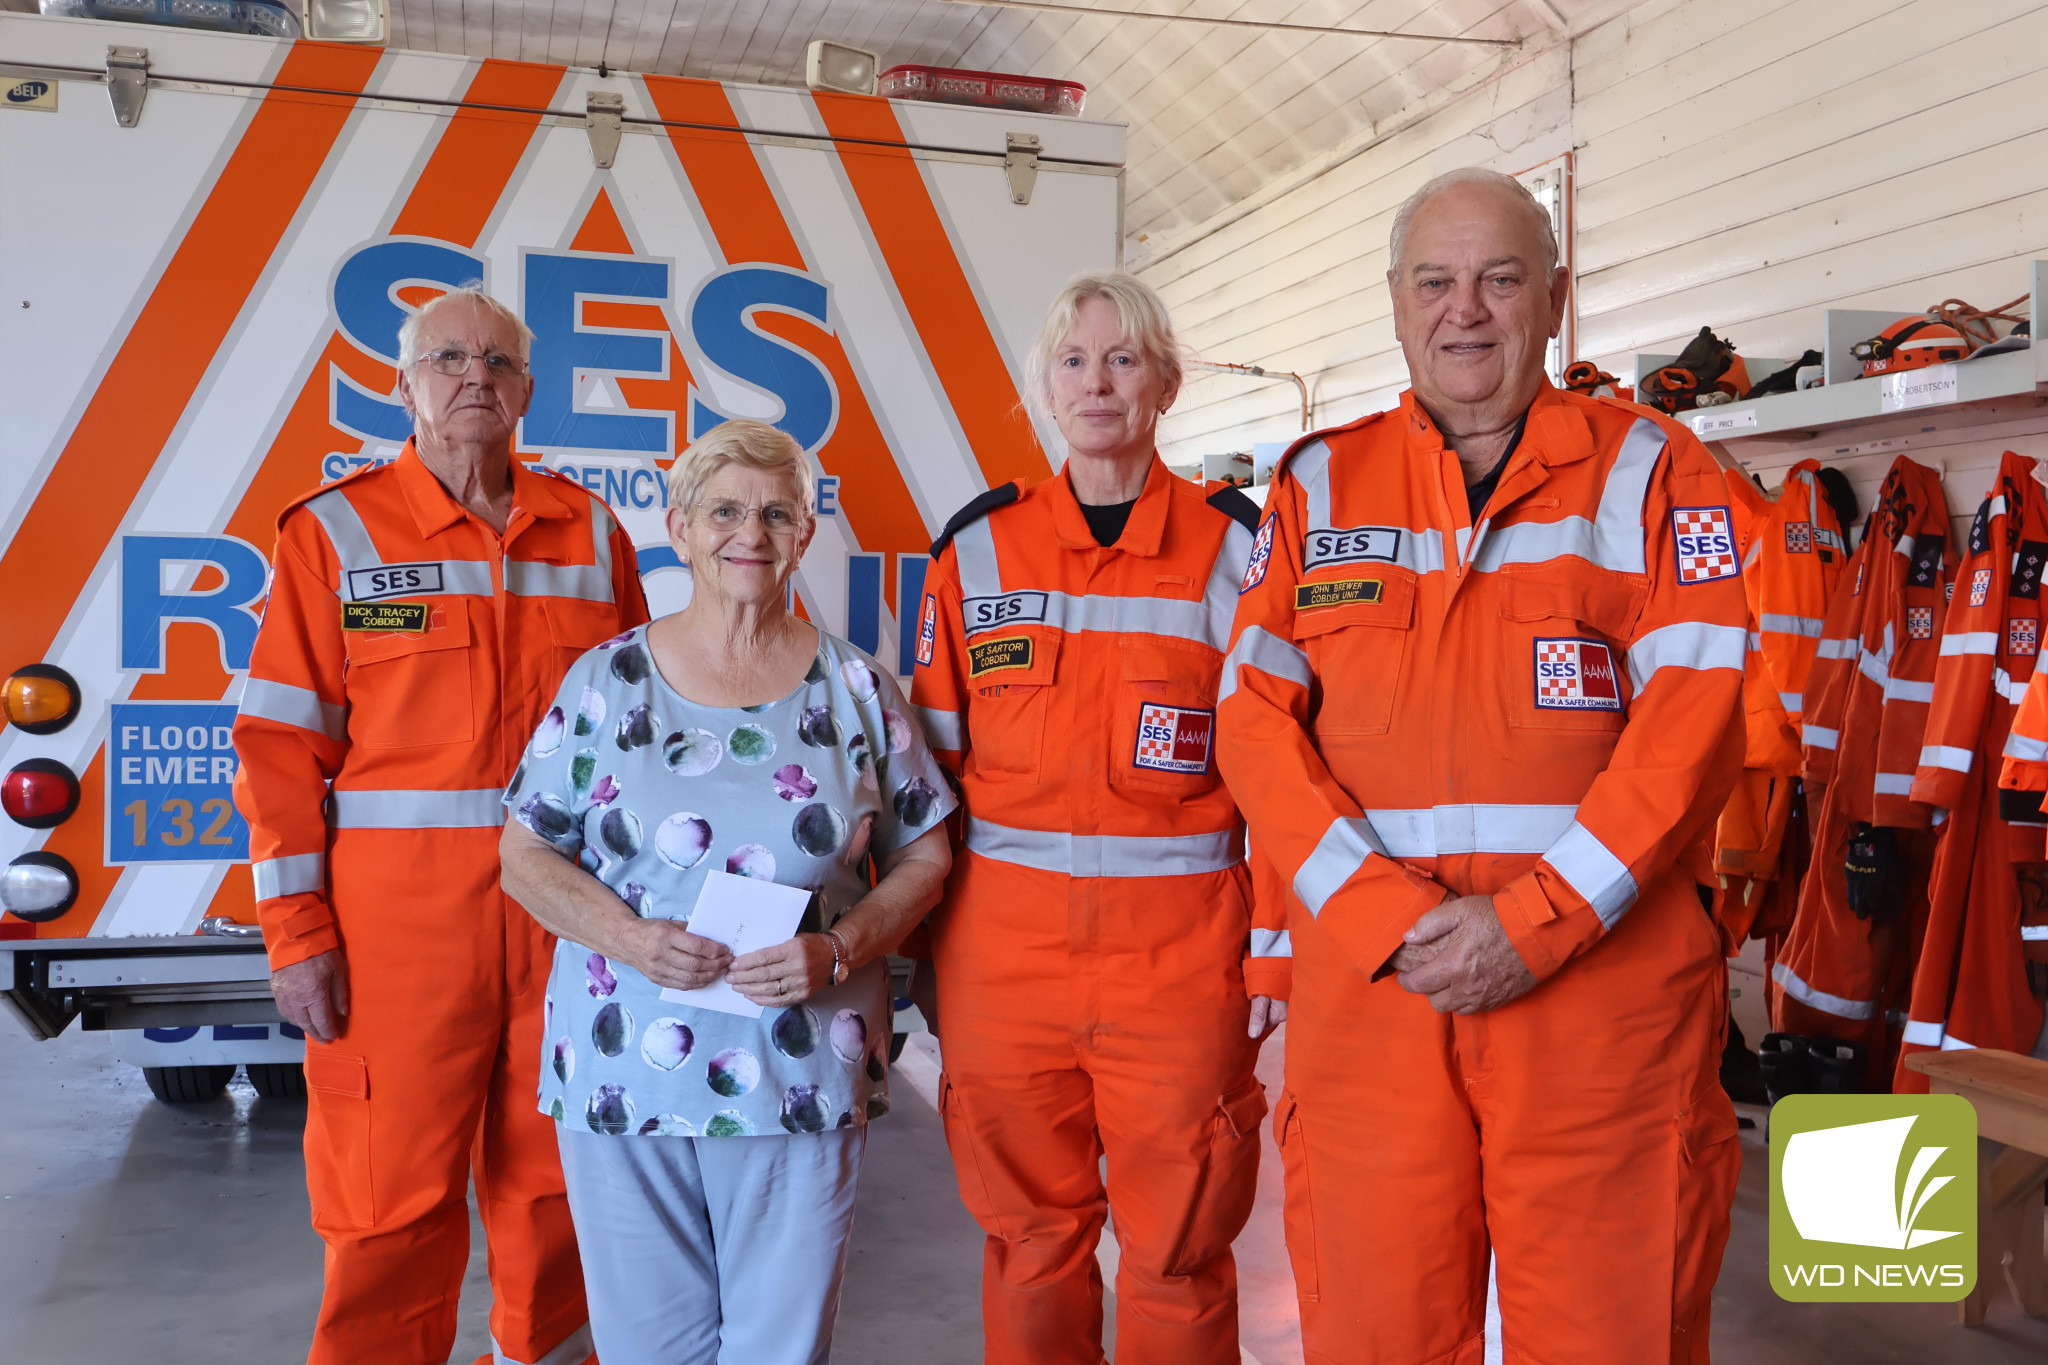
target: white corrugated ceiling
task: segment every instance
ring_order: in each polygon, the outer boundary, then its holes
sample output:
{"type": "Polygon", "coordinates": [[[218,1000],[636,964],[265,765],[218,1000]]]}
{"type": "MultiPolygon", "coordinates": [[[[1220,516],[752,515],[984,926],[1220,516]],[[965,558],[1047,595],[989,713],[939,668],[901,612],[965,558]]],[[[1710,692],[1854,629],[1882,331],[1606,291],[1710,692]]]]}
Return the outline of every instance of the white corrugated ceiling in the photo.
{"type": "MultiPolygon", "coordinates": [[[[1126,229],[1134,258],[1332,147],[1370,131],[1436,90],[1466,83],[1518,51],[1470,45],[1289,33],[1002,9],[924,0],[392,0],[393,43],[401,47],[574,65],[776,84],[801,84],[806,44],[823,37],[879,51],[885,67],[906,61],[1079,80],[1088,87],[1087,116],[1129,124],[1126,229]]],[[[1614,8],[1610,0],[1103,0],[1115,8],[1393,31],[1551,42],[1587,10],[1614,8]]]]}

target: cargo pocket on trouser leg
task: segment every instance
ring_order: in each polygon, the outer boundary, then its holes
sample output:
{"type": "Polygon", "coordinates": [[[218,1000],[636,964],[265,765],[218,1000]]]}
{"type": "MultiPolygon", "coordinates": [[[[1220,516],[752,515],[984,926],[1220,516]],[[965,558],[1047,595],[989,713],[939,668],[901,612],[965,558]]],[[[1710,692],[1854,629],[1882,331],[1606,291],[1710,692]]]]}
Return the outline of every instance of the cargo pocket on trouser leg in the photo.
{"type": "Polygon", "coordinates": [[[1712,1293],[1729,1235],[1732,1204],[1742,1162],[1735,1112],[1716,1075],[1710,1072],[1691,1104],[1677,1116],[1678,1144],[1675,1200],[1671,1362],[1675,1365],[1706,1365],[1712,1293]]]}
{"type": "Polygon", "coordinates": [[[970,1214],[987,1235],[1008,1239],[984,1175],[980,1144],[965,1107],[949,1076],[942,1072],[940,1080],[940,1112],[954,1164],[961,1197],[970,1214]]]}
{"type": "Polygon", "coordinates": [[[1221,1097],[1209,1125],[1207,1150],[1202,1153],[1186,1221],[1164,1271],[1175,1276],[1196,1274],[1227,1251],[1248,1220],[1255,1198],[1259,1153],[1258,1128],[1268,1109],[1263,1085],[1255,1077],[1240,1088],[1221,1097]]]}
{"type": "Polygon", "coordinates": [[[313,1223],[318,1232],[374,1227],[376,1214],[370,1146],[371,1138],[370,1093],[366,1059],[334,1052],[330,1045],[308,1043],[304,1064],[308,1101],[304,1146],[313,1223]]]}
{"type": "Polygon", "coordinates": [[[1274,1120],[1275,1139],[1282,1159],[1284,1232],[1298,1297],[1305,1304],[1319,1302],[1318,1260],[1308,1161],[1297,1102],[1290,1093],[1283,1091],[1274,1120]]]}

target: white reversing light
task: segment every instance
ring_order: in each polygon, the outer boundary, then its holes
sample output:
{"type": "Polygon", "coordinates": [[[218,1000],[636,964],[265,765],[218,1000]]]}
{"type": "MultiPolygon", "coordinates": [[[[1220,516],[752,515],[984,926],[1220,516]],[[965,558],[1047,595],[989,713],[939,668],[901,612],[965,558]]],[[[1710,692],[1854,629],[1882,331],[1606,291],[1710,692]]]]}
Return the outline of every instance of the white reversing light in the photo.
{"type": "Polygon", "coordinates": [[[372,44],[382,44],[387,41],[389,29],[389,0],[304,0],[305,30],[307,38],[327,41],[372,44]]]}

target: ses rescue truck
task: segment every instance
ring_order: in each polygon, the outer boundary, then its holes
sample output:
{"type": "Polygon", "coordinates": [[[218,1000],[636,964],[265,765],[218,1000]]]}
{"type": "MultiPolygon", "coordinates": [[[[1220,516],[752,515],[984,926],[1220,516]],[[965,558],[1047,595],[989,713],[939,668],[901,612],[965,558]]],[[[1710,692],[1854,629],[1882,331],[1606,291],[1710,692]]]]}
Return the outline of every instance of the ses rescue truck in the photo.
{"type": "Polygon", "coordinates": [[[303,491],[398,454],[411,425],[395,394],[398,325],[425,298],[475,279],[519,309],[533,332],[533,397],[519,451],[606,498],[632,536],[656,614],[685,603],[689,584],[664,536],[665,468],[694,436],[733,416],[774,421],[814,459],[821,527],[793,588],[803,614],[911,673],[928,544],[951,512],[991,485],[1046,476],[1057,438],[1020,407],[1021,362],[1052,294],[1073,273],[1118,262],[1125,130],[1072,117],[0,13],[0,593],[0,670],[7,671],[0,777],[0,999],[36,1039],[70,1026],[112,1030],[162,1099],[211,1096],[241,1063],[265,1093],[296,1090],[301,1041],[275,1014],[253,901],[246,828],[231,799],[233,723],[263,603],[278,512],[303,491]]]}

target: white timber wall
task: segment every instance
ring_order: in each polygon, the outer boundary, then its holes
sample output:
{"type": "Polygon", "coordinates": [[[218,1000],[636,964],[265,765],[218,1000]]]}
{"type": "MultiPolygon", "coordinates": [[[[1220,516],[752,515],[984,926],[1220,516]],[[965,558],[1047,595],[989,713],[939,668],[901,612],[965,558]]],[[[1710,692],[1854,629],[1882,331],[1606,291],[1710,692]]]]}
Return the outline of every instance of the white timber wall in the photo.
{"type": "MultiPolygon", "coordinates": [[[[1398,202],[1433,175],[1466,164],[1519,173],[1571,152],[1577,353],[1629,380],[1637,353],[1674,353],[1704,324],[1751,356],[1784,358],[1821,345],[1821,312],[1830,306],[1918,312],[1952,296],[1989,309],[2027,292],[2029,260],[2048,257],[2048,102],[2038,95],[2048,64],[2048,4],[2037,0],[1654,0],[1544,51],[1511,58],[1466,90],[1324,157],[1324,170],[1216,217],[1133,264],[1167,298],[1186,341],[1199,357],[1304,374],[1322,427],[1392,406],[1406,382],[1384,281],[1387,229],[1398,202]]],[[[1764,479],[1806,454],[1845,468],[1866,499],[1899,452],[1944,467],[1952,512],[1973,511],[2003,448],[2048,457],[2048,414],[2026,401],[1988,426],[1905,420],[1794,441],[1742,440],[1730,448],[1764,479]]],[[[1295,436],[1300,423],[1293,386],[1208,376],[1194,381],[1162,428],[1164,454],[1177,462],[1295,436]]]]}

